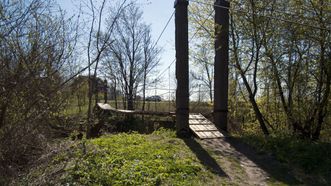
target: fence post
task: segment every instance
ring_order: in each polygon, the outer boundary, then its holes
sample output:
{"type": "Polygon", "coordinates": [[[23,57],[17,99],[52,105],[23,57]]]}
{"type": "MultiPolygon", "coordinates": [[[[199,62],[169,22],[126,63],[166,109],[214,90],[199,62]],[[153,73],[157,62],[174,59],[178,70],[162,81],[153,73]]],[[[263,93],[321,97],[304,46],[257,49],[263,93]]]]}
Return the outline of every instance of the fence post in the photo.
{"type": "Polygon", "coordinates": [[[187,9],[189,4],[188,0],[176,0],[174,5],[175,11],[175,30],[176,60],[176,77],[177,81],[176,98],[176,123],[177,135],[180,137],[189,137],[190,135],[189,125],[188,121],[189,117],[189,67],[188,63],[189,57],[188,58],[189,53],[188,48],[188,14],[187,9]]]}
{"type": "Polygon", "coordinates": [[[216,126],[220,129],[227,131],[228,119],[227,121],[228,103],[228,75],[229,53],[229,2],[225,0],[216,0],[214,8],[215,10],[215,52],[214,75],[214,121],[216,126]]]}

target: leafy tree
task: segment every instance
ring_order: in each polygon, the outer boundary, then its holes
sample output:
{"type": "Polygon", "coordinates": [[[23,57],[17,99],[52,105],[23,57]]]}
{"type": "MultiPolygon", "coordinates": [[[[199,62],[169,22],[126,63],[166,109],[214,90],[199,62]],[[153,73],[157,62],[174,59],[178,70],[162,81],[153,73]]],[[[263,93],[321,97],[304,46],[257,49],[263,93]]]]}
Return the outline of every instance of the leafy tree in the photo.
{"type": "MultiPolygon", "coordinates": [[[[330,26],[330,7],[328,2],[324,0],[292,1],[247,1],[238,0],[231,1],[230,40],[230,79],[235,78],[232,82],[236,84],[233,89],[235,93],[238,88],[245,87],[246,91],[242,91],[243,99],[249,101],[262,130],[265,135],[276,130],[285,130],[290,131],[295,135],[314,140],[319,139],[321,131],[326,124],[326,120],[330,115],[329,107],[330,97],[330,26]]],[[[204,23],[203,18],[208,17],[208,4],[214,4],[211,0],[206,4],[193,6],[191,11],[193,15],[194,29],[202,28],[198,35],[198,43],[213,38],[211,32],[214,28],[211,18],[204,23]]],[[[229,96],[239,96],[234,93],[229,96]]]]}

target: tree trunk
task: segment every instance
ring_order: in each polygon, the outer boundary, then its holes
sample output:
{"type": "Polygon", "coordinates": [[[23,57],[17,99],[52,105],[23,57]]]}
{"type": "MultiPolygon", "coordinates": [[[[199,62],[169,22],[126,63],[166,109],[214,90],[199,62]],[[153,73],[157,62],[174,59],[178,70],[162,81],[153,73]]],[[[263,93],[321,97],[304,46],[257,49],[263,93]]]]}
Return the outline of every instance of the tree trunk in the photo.
{"type": "Polygon", "coordinates": [[[115,78],[114,83],[114,94],[115,104],[115,108],[118,109],[117,95],[116,86],[117,88],[117,82],[115,78]]]}
{"type": "Polygon", "coordinates": [[[92,122],[92,95],[93,97],[92,91],[93,81],[92,83],[90,72],[89,75],[89,85],[88,102],[88,107],[87,122],[88,122],[87,125],[86,138],[91,138],[91,134],[92,122]]]}
{"type": "Polygon", "coordinates": [[[5,124],[6,112],[8,107],[8,103],[7,103],[3,105],[1,109],[0,118],[0,130],[5,124]]]}
{"type": "Polygon", "coordinates": [[[132,88],[130,84],[129,91],[129,92],[127,100],[127,109],[130,110],[134,110],[133,97],[133,86],[132,88]]]}
{"type": "Polygon", "coordinates": [[[252,91],[245,75],[243,74],[241,74],[241,76],[243,80],[247,90],[249,94],[249,99],[252,105],[254,111],[263,133],[264,133],[265,136],[268,136],[270,134],[267,127],[266,128],[266,123],[262,114],[257,104],[252,91]]]}
{"type": "MultiPolygon", "coordinates": [[[[313,140],[318,140],[320,136],[320,132],[322,128],[327,111],[329,100],[330,94],[331,74],[331,65],[327,66],[326,63],[325,52],[325,48],[324,43],[321,42],[321,55],[320,59],[321,67],[321,74],[326,76],[325,91],[323,97],[320,102],[318,109],[317,125],[312,137],[313,140]]],[[[320,91],[322,91],[323,82],[322,79],[320,79],[321,83],[320,91]]],[[[327,60],[331,60],[331,53],[329,55],[329,59],[327,60]]],[[[321,93],[322,92],[318,93],[321,94],[321,93]]]]}
{"type": "Polygon", "coordinates": [[[143,112],[145,109],[145,105],[146,91],[146,80],[147,78],[146,69],[145,69],[143,81],[143,96],[142,100],[143,98],[142,102],[143,100],[142,107],[143,112]]]}
{"type": "MultiPolygon", "coordinates": [[[[145,111],[145,103],[146,93],[145,95],[146,91],[146,77],[147,79],[146,68],[144,72],[143,85],[143,90],[142,105],[142,111],[145,111]]],[[[142,120],[144,120],[144,113],[142,116],[142,120]]]]}
{"type": "Polygon", "coordinates": [[[252,106],[256,116],[257,120],[259,121],[260,127],[265,136],[267,136],[269,135],[269,131],[267,127],[266,128],[266,123],[262,114],[258,106],[254,97],[254,94],[251,88],[245,75],[245,73],[241,67],[239,60],[238,54],[238,50],[236,42],[237,41],[236,38],[234,28],[235,30],[233,23],[233,19],[231,19],[231,25],[230,23],[231,29],[231,33],[233,48],[234,55],[234,59],[236,64],[236,68],[237,68],[240,74],[240,75],[244,82],[244,84],[249,95],[249,100],[252,106]]]}

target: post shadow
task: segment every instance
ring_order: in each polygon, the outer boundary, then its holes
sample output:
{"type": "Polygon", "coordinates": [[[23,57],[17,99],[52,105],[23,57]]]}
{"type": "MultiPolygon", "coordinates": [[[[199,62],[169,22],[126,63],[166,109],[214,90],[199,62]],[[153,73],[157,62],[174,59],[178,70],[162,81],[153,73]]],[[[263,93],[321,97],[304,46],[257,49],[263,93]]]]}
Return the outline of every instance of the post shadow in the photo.
{"type": "Polygon", "coordinates": [[[210,155],[201,145],[192,138],[184,138],[183,140],[185,143],[190,149],[197,157],[202,164],[209,169],[214,173],[222,177],[229,177],[222,169],[218,164],[216,160],[212,157],[210,155]]]}
{"type": "Polygon", "coordinates": [[[283,165],[273,157],[269,155],[265,154],[261,154],[257,153],[257,151],[247,144],[243,142],[239,139],[232,137],[226,137],[228,138],[224,138],[224,141],[230,144],[235,150],[239,152],[245,156],[250,160],[255,163],[258,167],[265,171],[269,176],[276,180],[284,183],[290,185],[301,185],[304,184],[297,179],[295,177],[291,171],[287,166],[283,165]]]}

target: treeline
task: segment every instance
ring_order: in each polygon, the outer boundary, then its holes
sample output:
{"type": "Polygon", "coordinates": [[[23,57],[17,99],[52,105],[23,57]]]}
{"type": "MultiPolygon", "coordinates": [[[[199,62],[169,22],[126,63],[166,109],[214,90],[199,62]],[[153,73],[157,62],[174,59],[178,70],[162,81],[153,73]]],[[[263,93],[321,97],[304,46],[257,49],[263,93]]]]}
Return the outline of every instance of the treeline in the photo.
{"type": "MultiPolygon", "coordinates": [[[[151,37],[151,27],[142,20],[142,12],[135,1],[95,1],[89,0],[76,2],[77,13],[68,15],[54,0],[37,0],[25,1],[0,1],[0,117],[0,184],[5,183],[4,179],[10,175],[14,175],[28,163],[37,158],[45,147],[49,137],[53,135],[52,130],[58,130],[63,133],[66,129],[64,127],[63,110],[80,86],[75,84],[81,74],[88,77],[88,100],[87,125],[83,125],[83,130],[87,132],[87,137],[91,137],[90,131],[94,124],[93,115],[94,98],[96,93],[93,89],[95,81],[92,79],[106,79],[125,94],[128,109],[134,109],[133,100],[138,90],[144,89],[151,79],[148,75],[154,71],[159,62],[158,56],[160,51],[151,37]]],[[[77,96],[86,98],[78,91],[77,96]]]]}
{"type": "MultiPolygon", "coordinates": [[[[318,140],[323,129],[330,128],[330,94],[331,72],[331,32],[330,21],[331,15],[330,2],[324,0],[292,1],[245,1],[237,0],[230,3],[230,84],[230,114],[234,119],[245,117],[245,113],[240,113],[238,106],[242,102],[249,103],[249,107],[254,111],[256,120],[265,136],[267,136],[278,131],[286,132],[313,140],[318,140]]],[[[196,65],[205,68],[200,68],[203,73],[196,80],[204,82],[210,89],[210,67],[213,62],[213,55],[210,54],[213,49],[214,28],[213,17],[213,0],[202,3],[191,3],[191,10],[192,32],[197,30],[200,40],[194,45],[200,48],[192,57],[196,65]],[[200,49],[204,45],[208,50],[200,49]]]]}

